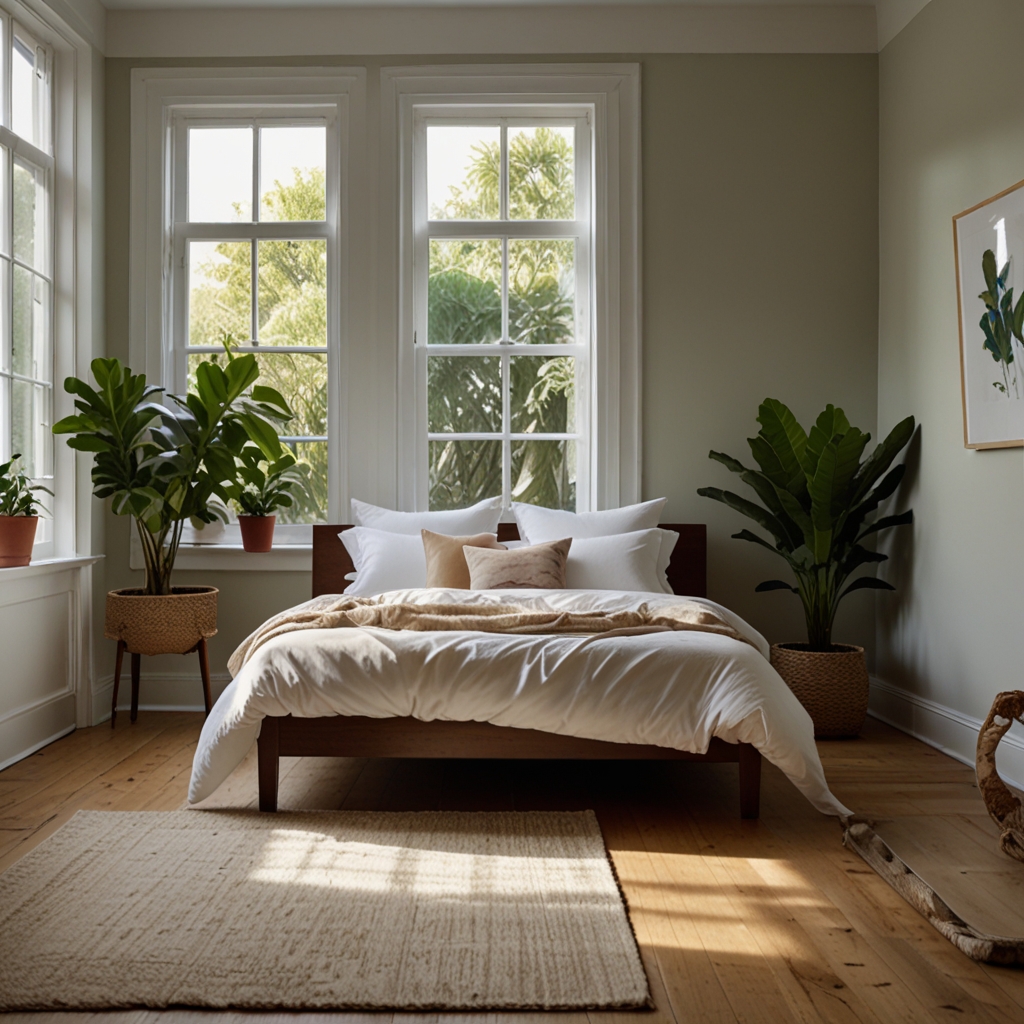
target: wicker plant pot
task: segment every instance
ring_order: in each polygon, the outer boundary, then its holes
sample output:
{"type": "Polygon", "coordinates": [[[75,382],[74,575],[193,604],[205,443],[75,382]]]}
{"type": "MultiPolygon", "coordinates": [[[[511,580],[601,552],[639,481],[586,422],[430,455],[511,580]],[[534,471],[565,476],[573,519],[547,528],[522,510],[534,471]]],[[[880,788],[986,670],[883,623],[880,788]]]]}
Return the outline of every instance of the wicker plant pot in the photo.
{"type": "Polygon", "coordinates": [[[771,663],[810,715],[813,721],[816,738],[836,738],[857,736],[863,725],[867,710],[869,682],[863,647],[837,644],[831,652],[810,651],[807,644],[774,644],[771,649],[771,663]]]}
{"type": "Polygon", "coordinates": [[[0,516],[0,568],[23,566],[30,564],[38,520],[38,516],[0,516]]]}
{"type": "Polygon", "coordinates": [[[272,548],[273,538],[276,519],[276,515],[260,516],[239,515],[238,519],[243,545],[243,549],[247,552],[269,552],[272,548]]]}
{"type": "Polygon", "coordinates": [[[214,636],[217,632],[217,605],[218,589],[213,587],[173,587],[171,595],[147,595],[140,589],[126,589],[107,592],[104,636],[110,639],[124,641],[128,652],[141,655],[184,654],[194,649],[200,640],[214,636]]]}

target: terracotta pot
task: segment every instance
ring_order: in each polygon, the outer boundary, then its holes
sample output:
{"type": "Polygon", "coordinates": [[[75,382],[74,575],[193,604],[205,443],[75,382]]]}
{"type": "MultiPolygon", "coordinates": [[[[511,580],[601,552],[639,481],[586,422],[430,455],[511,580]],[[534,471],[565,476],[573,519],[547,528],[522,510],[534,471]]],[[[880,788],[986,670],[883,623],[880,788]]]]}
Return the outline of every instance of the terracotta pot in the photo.
{"type": "Polygon", "coordinates": [[[0,516],[0,568],[22,566],[30,563],[39,516],[0,516]]]}
{"type": "Polygon", "coordinates": [[[271,550],[276,519],[276,515],[262,516],[251,516],[239,515],[238,518],[244,550],[248,552],[266,552],[271,550]]]}
{"type": "Polygon", "coordinates": [[[142,589],[126,589],[107,592],[104,636],[110,639],[125,640],[128,652],[147,655],[187,653],[197,645],[200,639],[212,637],[217,633],[217,603],[218,589],[213,587],[173,587],[171,595],[146,595],[142,589]]]}
{"type": "Polygon", "coordinates": [[[831,652],[810,651],[807,644],[789,643],[771,646],[771,663],[811,716],[817,738],[853,737],[859,734],[867,712],[869,683],[863,647],[837,644],[831,652]]]}

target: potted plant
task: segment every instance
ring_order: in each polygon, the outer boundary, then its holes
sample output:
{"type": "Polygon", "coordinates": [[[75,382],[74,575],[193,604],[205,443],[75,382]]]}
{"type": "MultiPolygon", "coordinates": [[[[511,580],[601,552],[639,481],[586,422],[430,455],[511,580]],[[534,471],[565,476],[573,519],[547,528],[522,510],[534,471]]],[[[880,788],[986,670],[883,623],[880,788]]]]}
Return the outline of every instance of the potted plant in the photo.
{"type": "Polygon", "coordinates": [[[235,454],[251,442],[272,462],[282,457],[277,425],[292,417],[287,402],[275,389],[254,384],[260,374],[254,354],[234,355],[228,345],[225,367],[208,360],[197,366],[195,390],[184,397],[171,396],[171,406],[153,400],[163,391],[114,359],[95,359],[91,365],[96,388],[73,376],[65,380],[64,389],[75,396],[76,413],[56,423],[54,433],[71,435],[68,444],[75,449],[96,454],[92,475],[95,497],[111,499],[112,512],[133,518],[145,561],[145,586],[110,592],[107,600],[105,636],[123,641],[128,651],[137,654],[187,653],[216,631],[216,587],[171,587],[171,576],[185,521],[211,522],[224,512],[218,501],[228,501],[228,488],[236,482],[235,454]]]}
{"type": "Polygon", "coordinates": [[[857,735],[867,711],[868,681],[863,648],[831,641],[837,607],[848,594],[861,589],[893,590],[892,584],[867,574],[850,579],[861,566],[885,561],[888,557],[865,546],[864,541],[882,531],[912,522],[912,511],[874,518],[880,503],[894,493],[904,475],[904,465],[888,468],[916,429],[913,416],[905,419],[862,461],[870,436],[851,426],[843,411],[829,404],[806,433],[789,409],[779,400],[766,399],[759,408],[757,437],[747,440],[759,470],[752,470],[730,456],[712,450],[708,456],[734,472],[755,492],[760,504],[719,488],[700,488],[697,493],[721,502],[746,515],[771,536],[771,542],[745,528],[733,537],[761,545],[784,559],[792,570],[797,584],[769,579],[756,587],[756,592],[785,589],[801,597],[807,626],[807,643],[774,644],[770,660],[809,711],[819,737],[857,735]]]}
{"type": "Polygon", "coordinates": [[[32,484],[29,477],[14,466],[22,456],[15,454],[13,458],[0,466],[0,568],[23,566],[30,564],[38,520],[36,491],[52,494],[45,486],[32,484]]]}
{"type": "Polygon", "coordinates": [[[265,552],[271,550],[277,509],[291,507],[293,503],[293,490],[301,490],[308,493],[308,482],[303,470],[308,467],[300,465],[290,452],[284,451],[277,460],[267,461],[264,451],[254,444],[246,444],[238,454],[236,462],[237,480],[225,490],[237,509],[244,550],[251,552],[265,552]]]}

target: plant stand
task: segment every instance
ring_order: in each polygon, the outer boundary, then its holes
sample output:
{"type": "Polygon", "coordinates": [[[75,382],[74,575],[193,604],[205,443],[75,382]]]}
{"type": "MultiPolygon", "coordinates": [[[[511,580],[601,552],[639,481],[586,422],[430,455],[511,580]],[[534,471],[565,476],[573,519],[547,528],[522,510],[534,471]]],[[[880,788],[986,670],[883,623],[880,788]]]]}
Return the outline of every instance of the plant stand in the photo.
{"type": "MultiPolygon", "coordinates": [[[[199,656],[200,668],[203,685],[205,712],[208,717],[212,705],[206,637],[199,640],[186,654],[197,652],[199,656]]],[[[131,656],[131,668],[132,686],[130,722],[135,723],[137,719],[140,680],[141,654],[130,652],[131,656]]],[[[125,640],[118,640],[115,667],[112,703],[111,725],[113,729],[116,722],[118,693],[124,654],[128,650],[125,640]]]]}

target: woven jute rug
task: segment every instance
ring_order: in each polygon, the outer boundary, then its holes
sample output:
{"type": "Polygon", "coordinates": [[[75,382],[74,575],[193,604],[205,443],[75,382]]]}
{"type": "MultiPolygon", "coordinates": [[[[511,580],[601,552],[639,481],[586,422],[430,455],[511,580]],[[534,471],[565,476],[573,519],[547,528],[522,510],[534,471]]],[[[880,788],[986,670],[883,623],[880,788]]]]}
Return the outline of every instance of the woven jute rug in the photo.
{"type": "Polygon", "coordinates": [[[218,1008],[451,1010],[633,1008],[651,1005],[648,985],[627,914],[594,813],[317,812],[275,814],[187,811],[171,813],[79,812],[69,823],[0,876],[0,1010],[192,1006],[218,1008]]]}

